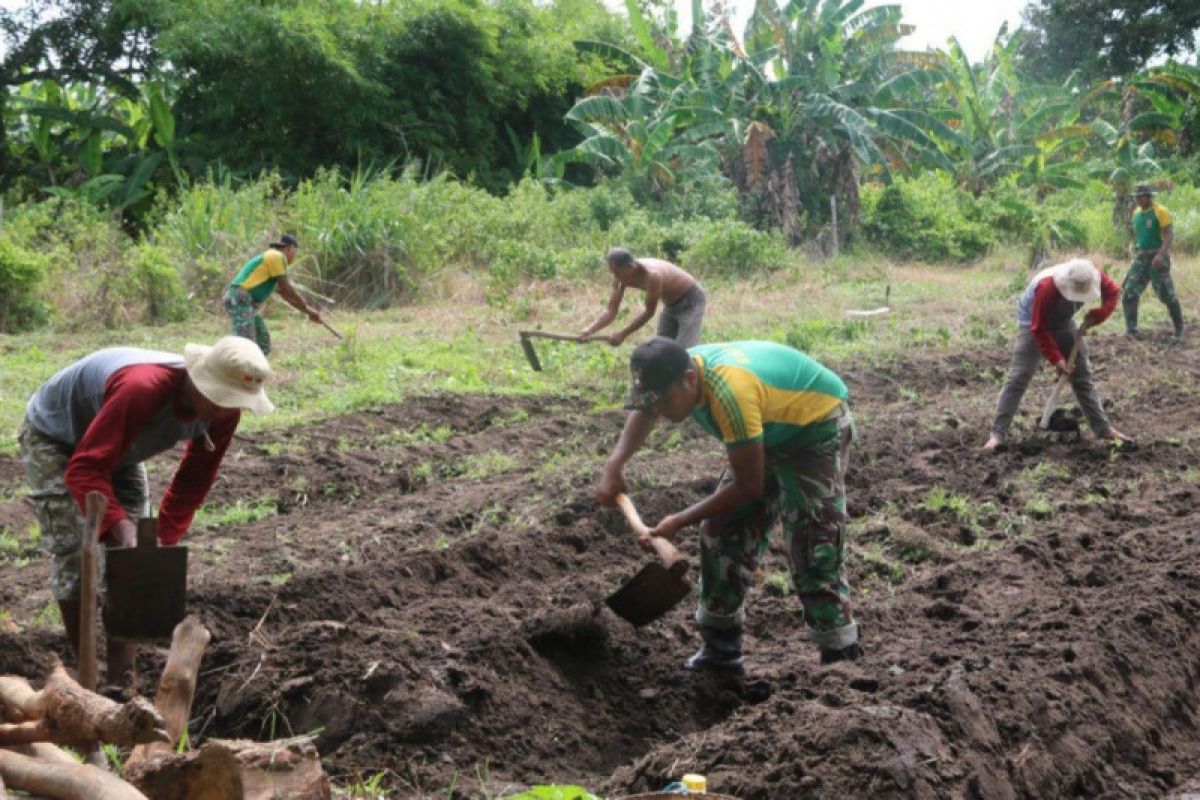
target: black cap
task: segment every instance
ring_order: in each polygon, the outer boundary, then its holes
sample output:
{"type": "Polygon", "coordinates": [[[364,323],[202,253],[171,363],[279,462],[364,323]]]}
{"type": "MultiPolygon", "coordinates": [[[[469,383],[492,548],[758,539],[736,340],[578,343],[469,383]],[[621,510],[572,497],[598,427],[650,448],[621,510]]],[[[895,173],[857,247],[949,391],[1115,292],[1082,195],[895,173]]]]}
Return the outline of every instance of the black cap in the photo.
{"type": "Polygon", "coordinates": [[[1152,196],[1156,194],[1156,193],[1151,185],[1147,183],[1141,183],[1136,185],[1134,192],[1134,196],[1140,196],[1147,195],[1152,196]]]}
{"type": "Polygon", "coordinates": [[[288,246],[299,247],[298,241],[291,234],[285,234],[280,237],[279,241],[271,243],[269,247],[276,249],[281,249],[288,246]]]}
{"type": "Polygon", "coordinates": [[[647,410],[660,401],[667,390],[684,376],[694,365],[686,349],[672,339],[664,337],[654,337],[635,348],[630,357],[630,367],[632,375],[631,389],[625,405],[626,410],[647,410]]]}

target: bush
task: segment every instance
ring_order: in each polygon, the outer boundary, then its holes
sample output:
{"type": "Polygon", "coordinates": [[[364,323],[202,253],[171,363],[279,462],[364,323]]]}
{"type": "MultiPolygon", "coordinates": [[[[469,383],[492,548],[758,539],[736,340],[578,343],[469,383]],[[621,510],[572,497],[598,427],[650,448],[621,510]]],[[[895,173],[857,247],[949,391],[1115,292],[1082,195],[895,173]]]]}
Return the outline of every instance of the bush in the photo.
{"type": "Polygon", "coordinates": [[[981,257],[1000,240],[997,232],[981,220],[980,204],[973,196],[955,186],[950,177],[940,173],[927,173],[915,178],[898,178],[888,186],[868,185],[862,191],[864,236],[883,250],[896,256],[930,262],[943,261],[968,261],[981,257]]]}
{"type": "Polygon", "coordinates": [[[788,250],[780,234],[760,232],[739,221],[728,219],[713,222],[705,226],[697,241],[682,255],[681,262],[688,270],[723,276],[748,276],[758,273],[773,271],[785,265],[788,259],[788,250]]]}
{"type": "Polygon", "coordinates": [[[46,322],[48,318],[48,308],[38,293],[46,271],[47,262],[44,257],[19,247],[6,238],[0,238],[0,332],[11,333],[30,329],[46,322]]]}
{"type": "Polygon", "coordinates": [[[178,263],[172,252],[161,246],[144,243],[134,248],[130,255],[130,267],[127,273],[127,293],[132,296],[144,298],[146,322],[155,323],[182,321],[187,317],[189,309],[189,298],[178,270],[178,263]]]}

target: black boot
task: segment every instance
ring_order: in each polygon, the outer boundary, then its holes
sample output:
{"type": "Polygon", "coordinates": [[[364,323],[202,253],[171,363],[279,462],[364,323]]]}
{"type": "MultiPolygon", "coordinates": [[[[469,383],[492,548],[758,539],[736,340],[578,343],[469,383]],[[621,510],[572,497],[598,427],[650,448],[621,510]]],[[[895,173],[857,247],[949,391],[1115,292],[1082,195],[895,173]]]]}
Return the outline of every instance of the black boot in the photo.
{"type": "Polygon", "coordinates": [[[741,650],[742,634],[741,629],[717,630],[701,627],[700,631],[704,644],[695,654],[686,660],[684,667],[690,670],[733,670],[740,671],[744,668],[741,650]]]}
{"type": "Polygon", "coordinates": [[[861,648],[858,641],[846,647],[838,649],[821,649],[820,654],[820,664],[825,665],[841,661],[855,661],[861,656],[861,648]]]}

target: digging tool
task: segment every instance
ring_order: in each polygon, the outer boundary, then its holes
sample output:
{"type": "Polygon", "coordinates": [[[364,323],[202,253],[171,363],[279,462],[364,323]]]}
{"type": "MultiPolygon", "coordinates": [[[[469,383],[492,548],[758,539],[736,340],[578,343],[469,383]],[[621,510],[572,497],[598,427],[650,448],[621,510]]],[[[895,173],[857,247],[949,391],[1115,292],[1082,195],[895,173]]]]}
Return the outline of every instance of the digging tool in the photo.
{"type": "Polygon", "coordinates": [[[151,516],[137,519],[137,547],[108,550],[106,625],[109,635],[116,638],[130,640],[160,639],[170,637],[176,625],[184,619],[186,607],[187,546],[157,546],[157,520],[151,516]]]}
{"type": "Polygon", "coordinates": [[[338,339],[341,340],[343,339],[342,335],[331,326],[323,320],[322,320],[321,324],[331,333],[338,339]]]}
{"type": "Polygon", "coordinates": [[[1070,380],[1070,375],[1073,370],[1081,346],[1082,338],[1085,334],[1087,328],[1082,328],[1078,333],[1067,360],[1067,372],[1058,379],[1048,398],[1038,427],[1043,430],[1049,429],[1052,417],[1070,380]]]}
{"type": "Polygon", "coordinates": [[[533,371],[542,371],[542,366],[532,343],[531,338],[542,338],[561,341],[569,341],[579,343],[585,343],[589,341],[597,341],[601,339],[582,339],[577,335],[537,331],[519,331],[520,342],[525,355],[533,371]]]}
{"type": "Polygon", "coordinates": [[[95,692],[98,678],[96,609],[97,605],[97,583],[98,541],[109,499],[103,493],[93,491],[86,494],[85,501],[85,522],[82,538],[80,558],[80,601],[78,654],[79,664],[79,683],[86,689],[95,692]]]}
{"type": "Polygon", "coordinates": [[[680,551],[665,538],[652,536],[629,498],[623,493],[617,495],[616,501],[632,529],[641,537],[649,536],[650,543],[661,563],[653,562],[643,567],[632,579],[605,600],[611,610],[635,626],[640,627],[662,616],[690,593],[692,586],[686,576],[689,566],[680,551]]]}

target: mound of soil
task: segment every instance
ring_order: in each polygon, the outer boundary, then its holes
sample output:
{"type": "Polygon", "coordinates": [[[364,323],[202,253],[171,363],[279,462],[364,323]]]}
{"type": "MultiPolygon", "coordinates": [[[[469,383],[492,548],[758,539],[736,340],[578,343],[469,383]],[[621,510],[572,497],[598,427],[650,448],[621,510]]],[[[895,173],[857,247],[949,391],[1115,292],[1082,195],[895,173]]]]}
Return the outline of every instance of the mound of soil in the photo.
{"type": "MultiPolygon", "coordinates": [[[[1088,435],[1068,442],[1028,431],[1049,379],[1031,388],[1024,425],[1006,451],[987,457],[979,452],[1008,353],[998,349],[836,367],[851,386],[860,437],[851,456],[849,497],[854,524],[851,567],[865,654],[859,662],[820,667],[776,551],[748,605],[746,679],[685,673],[680,663],[697,645],[690,600],[641,630],[611,615],[601,601],[645,562],[618,513],[593,506],[590,488],[622,420],[571,398],[436,397],[379,408],[288,431],[239,436],[210,499],[217,508],[255,501],[267,516],[194,530],[189,603],[215,634],[200,679],[192,737],[280,737],[314,730],[330,770],[344,778],[385,770],[399,797],[500,795],[539,782],[580,783],[612,797],[655,790],[691,771],[706,774],[710,790],[750,800],[783,797],[1145,797],[1178,794],[1197,784],[1200,587],[1197,355],[1102,339],[1092,345],[1099,383],[1116,424],[1139,437],[1136,446],[1114,449],[1088,435]]],[[[660,430],[630,470],[634,502],[650,522],[711,492],[724,455],[693,426],[660,430]]],[[[36,674],[65,646],[55,626],[33,622],[48,601],[44,558],[4,564],[0,603],[13,621],[0,631],[0,672],[36,674]]],[[[33,516],[16,500],[0,506],[0,523],[22,532],[33,516]]],[[[142,657],[143,690],[151,691],[164,654],[148,651],[142,657]]],[[[21,471],[12,459],[0,459],[6,495],[15,497],[21,471]]],[[[680,547],[695,562],[695,531],[683,534],[680,547]]]]}

